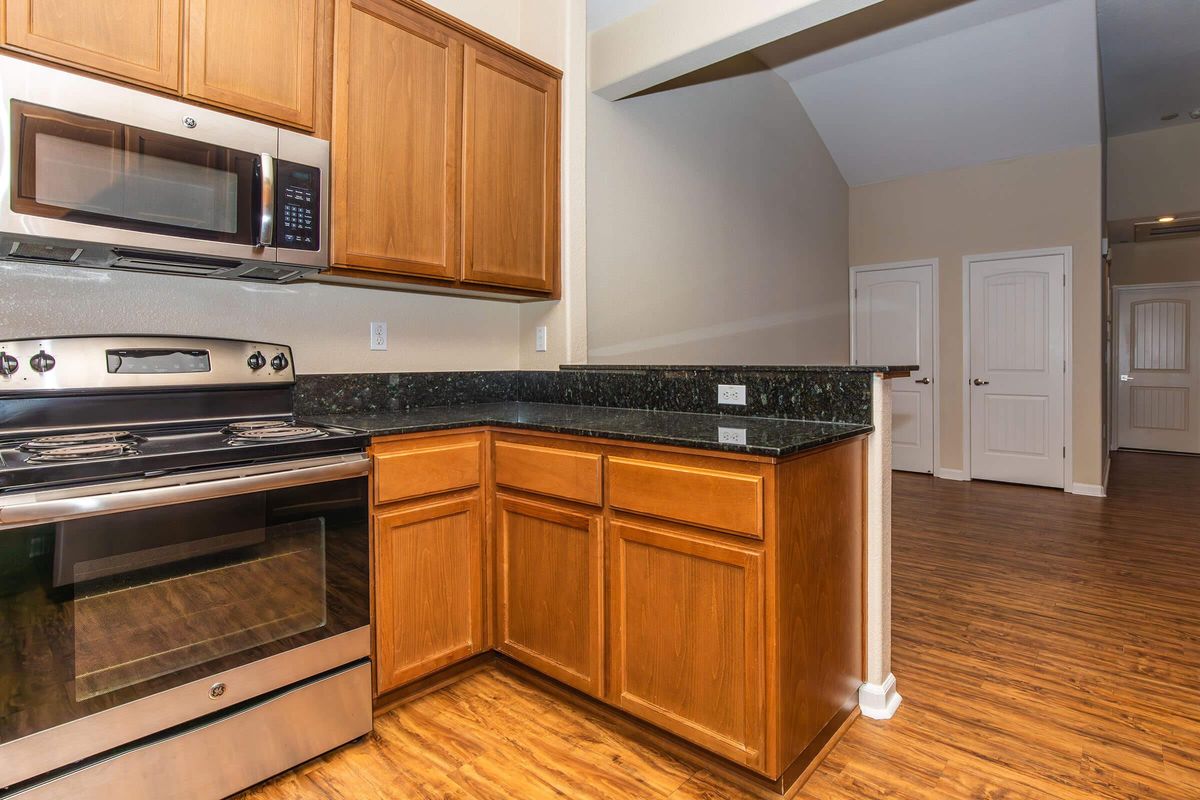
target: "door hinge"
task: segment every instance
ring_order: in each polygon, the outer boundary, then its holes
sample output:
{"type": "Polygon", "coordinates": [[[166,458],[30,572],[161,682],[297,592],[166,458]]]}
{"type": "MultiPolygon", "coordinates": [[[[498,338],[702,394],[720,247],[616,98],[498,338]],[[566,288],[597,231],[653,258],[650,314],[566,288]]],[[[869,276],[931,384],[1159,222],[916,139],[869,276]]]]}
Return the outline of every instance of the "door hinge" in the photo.
{"type": "Polygon", "coordinates": [[[1062,449],[1063,456],[1065,459],[1066,455],[1066,449],[1065,444],[1062,449]]]}

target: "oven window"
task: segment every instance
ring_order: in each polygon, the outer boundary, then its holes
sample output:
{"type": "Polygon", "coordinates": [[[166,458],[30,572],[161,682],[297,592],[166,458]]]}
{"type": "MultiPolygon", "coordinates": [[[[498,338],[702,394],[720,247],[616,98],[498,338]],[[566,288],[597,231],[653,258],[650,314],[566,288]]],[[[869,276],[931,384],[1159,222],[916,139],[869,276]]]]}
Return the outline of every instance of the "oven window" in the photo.
{"type": "Polygon", "coordinates": [[[123,703],[369,624],[367,479],[357,478],[0,532],[0,670],[0,744],[123,703]]]}
{"type": "Polygon", "coordinates": [[[252,243],[251,209],[256,188],[256,155],[175,136],[17,101],[12,102],[15,155],[13,207],[17,212],[139,231],[240,243],[252,243]]]}

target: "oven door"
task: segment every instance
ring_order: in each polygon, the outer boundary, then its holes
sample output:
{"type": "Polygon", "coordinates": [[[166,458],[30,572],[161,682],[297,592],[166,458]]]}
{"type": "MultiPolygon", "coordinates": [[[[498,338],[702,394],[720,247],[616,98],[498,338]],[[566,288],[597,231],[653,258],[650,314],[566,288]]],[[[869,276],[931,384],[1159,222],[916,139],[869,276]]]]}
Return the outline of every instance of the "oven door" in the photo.
{"type": "Polygon", "coordinates": [[[0,57],[0,121],[6,152],[0,186],[5,194],[0,220],[4,233],[51,240],[103,244],[133,255],[148,251],[193,253],[232,260],[275,261],[273,169],[279,146],[278,128],[17,59],[0,57]]]}
{"type": "Polygon", "coordinates": [[[369,656],[368,484],[365,457],[315,458],[310,466],[222,479],[87,496],[49,499],[0,508],[0,712],[0,789],[369,656]],[[13,515],[29,519],[40,514],[45,521],[13,522],[13,515]]]}

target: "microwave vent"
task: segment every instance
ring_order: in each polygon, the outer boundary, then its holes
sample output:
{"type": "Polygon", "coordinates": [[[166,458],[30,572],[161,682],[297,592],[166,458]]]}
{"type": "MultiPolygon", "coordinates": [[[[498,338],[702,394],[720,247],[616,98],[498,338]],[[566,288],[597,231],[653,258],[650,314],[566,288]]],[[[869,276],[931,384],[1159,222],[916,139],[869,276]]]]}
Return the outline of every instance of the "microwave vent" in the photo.
{"type": "Polygon", "coordinates": [[[16,241],[11,244],[8,254],[8,258],[36,261],[62,263],[74,263],[83,252],[83,248],[46,243],[25,241],[16,241]]]}
{"type": "Polygon", "coordinates": [[[242,279],[263,280],[275,282],[279,282],[288,280],[298,275],[300,270],[289,267],[257,266],[242,273],[238,277],[242,279]]]}

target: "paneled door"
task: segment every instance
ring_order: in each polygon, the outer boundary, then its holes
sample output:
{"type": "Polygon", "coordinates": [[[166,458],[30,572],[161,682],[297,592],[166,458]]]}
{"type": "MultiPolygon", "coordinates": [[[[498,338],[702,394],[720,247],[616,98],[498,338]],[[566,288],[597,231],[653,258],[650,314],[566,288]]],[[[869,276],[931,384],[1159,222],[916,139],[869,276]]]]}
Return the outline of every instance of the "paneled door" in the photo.
{"type": "Polygon", "coordinates": [[[1065,253],[969,260],[969,368],[966,374],[970,399],[970,474],[974,478],[1056,487],[1065,486],[1065,348],[1064,281],[1066,257],[1065,253]]]}
{"type": "Polygon", "coordinates": [[[1118,447],[1192,453],[1200,453],[1200,370],[1195,363],[1200,347],[1200,327],[1197,316],[1200,305],[1200,284],[1146,287],[1118,287],[1117,294],[1118,380],[1117,391],[1117,443],[1118,447]]]}
{"type": "Polygon", "coordinates": [[[930,473],[934,470],[935,417],[934,412],[934,349],[935,343],[934,300],[934,267],[932,263],[856,269],[854,273],[853,308],[854,332],[852,357],[855,364],[919,365],[908,378],[897,378],[892,381],[892,467],[899,470],[930,473]]]}

